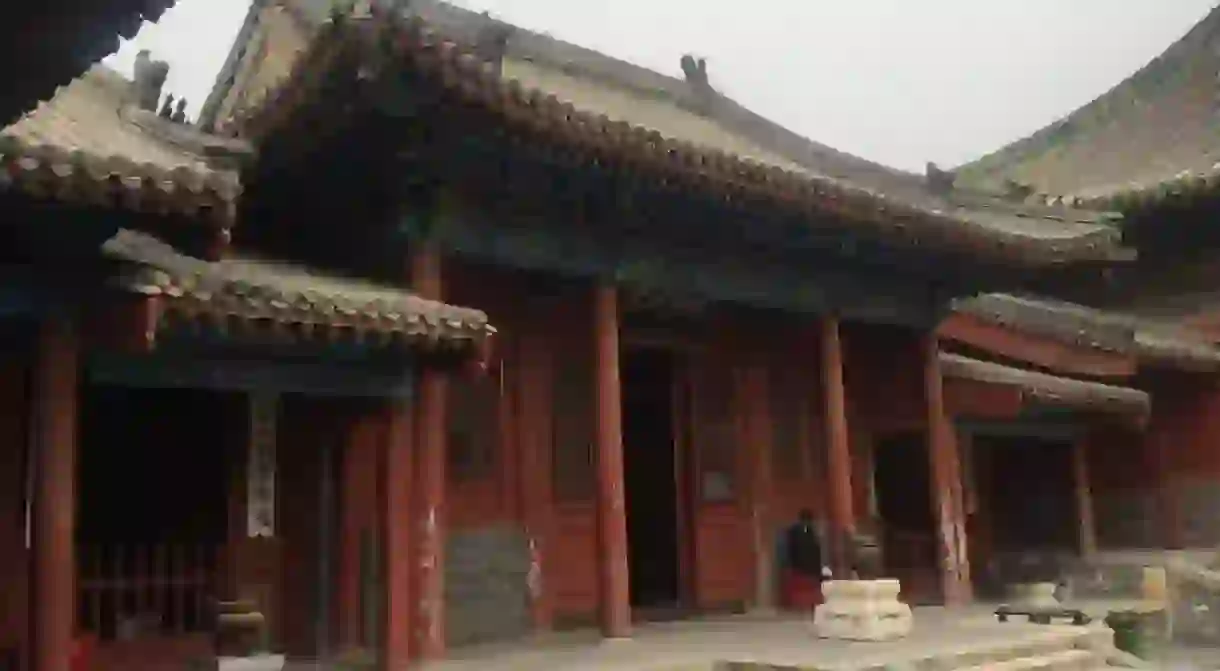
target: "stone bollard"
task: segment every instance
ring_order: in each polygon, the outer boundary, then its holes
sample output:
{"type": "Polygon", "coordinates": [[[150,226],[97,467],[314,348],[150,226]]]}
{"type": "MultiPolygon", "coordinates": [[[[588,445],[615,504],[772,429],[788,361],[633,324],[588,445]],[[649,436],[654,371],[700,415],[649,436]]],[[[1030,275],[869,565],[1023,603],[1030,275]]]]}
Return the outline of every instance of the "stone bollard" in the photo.
{"type": "Polygon", "coordinates": [[[908,605],[899,601],[900,583],[898,579],[881,579],[877,580],[832,580],[823,584],[825,601],[815,609],[814,628],[819,637],[847,640],[870,641],[883,641],[903,638],[910,633],[912,625],[912,611],[908,605]]]}

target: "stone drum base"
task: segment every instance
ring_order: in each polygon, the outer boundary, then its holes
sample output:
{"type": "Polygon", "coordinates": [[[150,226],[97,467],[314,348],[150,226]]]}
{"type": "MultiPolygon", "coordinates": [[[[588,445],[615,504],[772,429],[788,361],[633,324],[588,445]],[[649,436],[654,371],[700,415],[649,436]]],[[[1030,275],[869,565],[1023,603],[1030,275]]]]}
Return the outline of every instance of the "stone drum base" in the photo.
{"type": "Polygon", "coordinates": [[[871,641],[883,641],[903,638],[910,634],[912,623],[912,611],[908,605],[899,601],[900,583],[896,578],[875,580],[834,580],[822,584],[825,602],[816,608],[814,618],[814,627],[818,637],[846,640],[871,641]]]}

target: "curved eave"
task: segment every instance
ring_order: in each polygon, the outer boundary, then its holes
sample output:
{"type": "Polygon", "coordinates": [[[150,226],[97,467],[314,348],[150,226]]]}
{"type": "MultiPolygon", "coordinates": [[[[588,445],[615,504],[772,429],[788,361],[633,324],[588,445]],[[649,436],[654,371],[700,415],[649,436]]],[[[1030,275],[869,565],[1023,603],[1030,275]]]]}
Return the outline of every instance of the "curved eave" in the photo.
{"type": "MultiPolygon", "coordinates": [[[[1027,298],[1005,294],[988,294],[956,302],[955,312],[1019,333],[1052,339],[1070,347],[1132,357],[1142,366],[1201,372],[1220,370],[1220,348],[1184,328],[1150,322],[1131,315],[1110,313],[1088,307],[1050,300],[1027,298]]],[[[1030,360],[1032,364],[1047,365],[1045,361],[1030,360]]]]}
{"type": "Polygon", "coordinates": [[[1146,392],[1126,387],[1072,379],[942,352],[938,357],[942,374],[947,377],[1012,387],[1020,392],[1022,399],[1048,405],[1067,407],[1080,410],[1146,417],[1150,410],[1150,397],[1146,392]]]}
{"type": "Polygon", "coordinates": [[[286,262],[251,258],[238,258],[212,262],[182,254],[169,245],[147,234],[124,230],[102,246],[103,257],[119,267],[110,286],[155,300],[152,329],[182,331],[202,330],[272,344],[276,342],[321,344],[344,343],[377,350],[397,350],[469,361],[486,357],[495,331],[484,312],[423,299],[402,288],[378,285],[361,279],[334,276],[286,262]]]}
{"type": "Polygon", "coordinates": [[[1220,370],[1220,349],[1210,343],[1195,339],[1191,339],[1147,329],[1138,331],[1135,336],[1136,349],[1142,364],[1151,367],[1170,368],[1195,372],[1214,372],[1220,370]]]}
{"type": "Polygon", "coordinates": [[[79,0],[74,3],[13,3],[5,8],[5,18],[0,29],[0,60],[5,64],[2,69],[4,85],[0,87],[0,127],[9,124],[55,93],[57,88],[67,84],[94,64],[117,50],[120,38],[133,39],[145,21],[157,22],[164,12],[175,4],[175,0],[79,0]],[[65,4],[75,5],[65,9],[65,4]]]}
{"type": "Polygon", "coordinates": [[[1090,102],[1032,134],[958,168],[963,183],[994,190],[1021,184],[1036,193],[1039,200],[1054,200],[1080,207],[1128,212],[1203,189],[1214,190],[1220,145],[1215,130],[1215,87],[1218,58],[1214,39],[1220,27],[1220,8],[1214,8],[1179,39],[1130,76],[1090,102]]]}
{"type": "Polygon", "coordinates": [[[422,20],[378,13],[371,17],[339,16],[320,32],[284,82],[266,100],[263,106],[238,124],[254,139],[291,131],[298,117],[309,117],[312,128],[321,114],[308,110],[335,102],[326,82],[359,69],[360,88],[391,83],[391,79],[408,72],[417,85],[437,86],[451,103],[490,112],[522,142],[580,156],[585,161],[625,166],[643,176],[736,201],[767,204],[789,213],[838,222],[907,244],[961,253],[1003,264],[1045,268],[1088,262],[1118,262],[1130,260],[1132,251],[1122,248],[1120,232],[1108,215],[1060,208],[1025,208],[993,199],[956,202],[952,196],[912,198],[869,190],[853,183],[740,156],[730,151],[701,145],[623,120],[614,120],[595,110],[580,109],[551,92],[526,87],[476,56],[474,49],[437,34],[422,20]]]}

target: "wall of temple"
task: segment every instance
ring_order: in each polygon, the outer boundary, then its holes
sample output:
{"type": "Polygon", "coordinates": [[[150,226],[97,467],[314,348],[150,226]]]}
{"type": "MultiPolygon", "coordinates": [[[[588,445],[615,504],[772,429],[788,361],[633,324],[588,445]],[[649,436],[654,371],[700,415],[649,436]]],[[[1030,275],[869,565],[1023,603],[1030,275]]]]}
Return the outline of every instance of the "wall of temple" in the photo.
{"type": "Polygon", "coordinates": [[[28,441],[26,430],[29,406],[27,392],[27,363],[10,352],[0,364],[0,492],[4,492],[0,499],[0,653],[23,645],[27,628],[27,616],[28,554],[25,541],[26,517],[25,513],[27,464],[26,459],[28,441]]]}

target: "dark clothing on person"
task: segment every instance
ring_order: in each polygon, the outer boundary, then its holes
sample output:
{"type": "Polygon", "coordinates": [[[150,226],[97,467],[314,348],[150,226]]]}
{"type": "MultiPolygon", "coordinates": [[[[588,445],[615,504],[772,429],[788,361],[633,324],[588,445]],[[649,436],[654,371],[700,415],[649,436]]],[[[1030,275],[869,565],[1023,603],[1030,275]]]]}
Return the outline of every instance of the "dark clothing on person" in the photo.
{"type": "Polygon", "coordinates": [[[800,574],[808,576],[820,576],[823,564],[820,543],[817,530],[811,522],[798,522],[789,528],[787,532],[787,539],[788,568],[800,574]]]}

